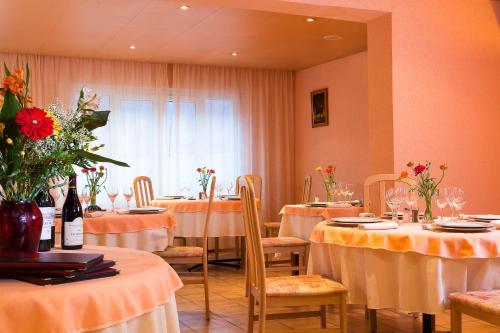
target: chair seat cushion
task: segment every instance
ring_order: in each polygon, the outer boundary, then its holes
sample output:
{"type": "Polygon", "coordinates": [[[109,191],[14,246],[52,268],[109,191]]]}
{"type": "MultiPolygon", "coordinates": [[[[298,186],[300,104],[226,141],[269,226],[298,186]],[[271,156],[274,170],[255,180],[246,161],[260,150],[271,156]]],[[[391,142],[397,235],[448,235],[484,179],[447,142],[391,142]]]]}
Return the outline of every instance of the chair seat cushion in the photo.
{"type": "Polygon", "coordinates": [[[199,257],[203,256],[203,248],[199,247],[191,246],[171,246],[173,247],[169,247],[164,251],[162,251],[154,252],[158,255],[164,258],[183,257],[199,257]]]}
{"type": "Polygon", "coordinates": [[[264,248],[269,247],[277,247],[298,246],[304,246],[309,244],[309,242],[301,239],[300,238],[290,237],[270,237],[268,238],[262,238],[262,245],[264,248]]]}
{"type": "Polygon", "coordinates": [[[329,279],[324,278],[318,275],[301,275],[297,276],[286,276],[270,277],[266,278],[266,294],[269,296],[319,296],[342,293],[346,293],[347,289],[340,283],[329,279]]]}
{"type": "Polygon", "coordinates": [[[460,293],[454,293],[450,294],[449,298],[454,302],[488,313],[498,315],[500,316],[500,290],[492,290],[490,291],[476,291],[460,293]]]}
{"type": "Polygon", "coordinates": [[[274,229],[278,229],[280,228],[281,222],[267,222],[263,224],[265,228],[274,229]]]}

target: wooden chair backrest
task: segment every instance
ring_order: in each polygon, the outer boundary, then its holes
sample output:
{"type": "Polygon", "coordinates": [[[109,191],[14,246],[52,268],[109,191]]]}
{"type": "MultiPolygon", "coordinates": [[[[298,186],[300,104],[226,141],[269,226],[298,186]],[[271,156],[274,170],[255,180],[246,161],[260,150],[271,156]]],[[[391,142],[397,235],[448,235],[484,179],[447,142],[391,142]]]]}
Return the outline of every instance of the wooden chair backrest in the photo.
{"type": "Polygon", "coordinates": [[[135,192],[136,205],[138,208],[145,207],[149,206],[151,200],[155,199],[154,198],[153,188],[151,178],[144,176],[138,176],[133,179],[134,194],[135,192]]]}
{"type": "Polygon", "coordinates": [[[304,179],[304,183],[302,199],[302,203],[304,204],[310,202],[310,197],[312,182],[312,178],[310,175],[306,175],[306,176],[304,179]]]}
{"type": "Polygon", "coordinates": [[[241,180],[245,177],[250,177],[255,190],[256,199],[261,199],[262,195],[262,177],[258,175],[249,174],[249,175],[242,176],[238,176],[236,179],[236,193],[240,193],[240,180],[241,180]]]}
{"type": "Polygon", "coordinates": [[[207,212],[204,225],[203,242],[203,253],[204,257],[206,257],[208,252],[208,239],[209,227],[212,214],[213,201],[214,197],[216,180],[216,176],[212,175],[211,179],[209,197],[208,209],[207,212]]]}
{"type": "MultiPolygon", "coordinates": [[[[364,183],[364,212],[372,212],[373,205],[374,206],[370,200],[370,187],[374,184],[378,184],[379,186],[380,213],[383,214],[386,210],[386,195],[385,195],[387,183],[400,182],[398,174],[377,174],[368,177],[364,183]]],[[[413,183],[410,180],[409,183],[413,183]]]]}
{"type": "Polygon", "coordinates": [[[256,288],[260,293],[260,299],[258,299],[259,304],[265,306],[265,263],[260,231],[259,215],[257,208],[254,188],[251,176],[246,176],[241,178],[242,184],[240,187],[240,194],[242,205],[243,218],[245,227],[246,242],[248,258],[247,259],[247,264],[248,280],[250,287],[256,288]]]}

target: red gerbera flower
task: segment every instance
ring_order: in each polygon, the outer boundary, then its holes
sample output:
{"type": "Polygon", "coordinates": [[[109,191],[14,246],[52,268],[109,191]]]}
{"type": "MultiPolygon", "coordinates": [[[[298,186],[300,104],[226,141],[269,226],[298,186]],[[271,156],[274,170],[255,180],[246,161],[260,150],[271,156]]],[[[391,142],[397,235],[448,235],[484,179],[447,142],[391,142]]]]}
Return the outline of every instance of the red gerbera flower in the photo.
{"type": "Polygon", "coordinates": [[[20,126],[20,133],[28,137],[33,140],[40,140],[44,138],[53,134],[54,123],[52,118],[46,114],[44,110],[36,107],[30,108],[24,108],[20,110],[17,114],[15,122],[20,126]]]}

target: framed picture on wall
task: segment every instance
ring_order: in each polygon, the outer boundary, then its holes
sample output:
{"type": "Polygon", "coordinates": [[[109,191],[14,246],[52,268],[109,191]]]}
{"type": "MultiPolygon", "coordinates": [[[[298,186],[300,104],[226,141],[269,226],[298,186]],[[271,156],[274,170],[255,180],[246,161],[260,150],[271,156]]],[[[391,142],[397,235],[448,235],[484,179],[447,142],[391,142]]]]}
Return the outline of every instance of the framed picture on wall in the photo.
{"type": "Polygon", "coordinates": [[[311,109],[312,123],[312,127],[328,126],[329,122],[328,96],[328,88],[317,90],[311,92],[311,109]]]}

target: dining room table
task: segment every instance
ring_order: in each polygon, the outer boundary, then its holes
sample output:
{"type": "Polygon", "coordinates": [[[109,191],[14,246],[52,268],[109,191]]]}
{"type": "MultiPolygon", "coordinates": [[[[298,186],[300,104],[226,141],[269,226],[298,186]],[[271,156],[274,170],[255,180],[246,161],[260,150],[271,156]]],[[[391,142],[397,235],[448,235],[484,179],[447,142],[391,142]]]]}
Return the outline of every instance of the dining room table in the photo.
{"type": "MultiPolygon", "coordinates": [[[[136,214],[125,210],[111,212],[95,212],[87,214],[83,220],[83,237],[85,245],[90,245],[120,247],[141,250],[150,252],[157,251],[163,251],[168,246],[173,244],[174,234],[174,230],[176,223],[176,219],[174,215],[167,211],[136,214]]],[[[60,243],[61,231],[61,219],[56,217],[56,243],[60,243]]]]}
{"type": "MultiPolygon", "coordinates": [[[[451,292],[500,289],[500,230],[487,229],[483,232],[447,231],[440,229],[425,230],[420,223],[404,223],[393,229],[379,230],[365,230],[355,227],[339,226],[331,222],[323,221],[316,225],[310,236],[311,245],[308,274],[319,274],[340,282],[348,289],[348,304],[364,304],[369,309],[394,309],[406,312],[423,314],[423,332],[429,333],[434,331],[434,315],[443,312],[449,305],[448,296],[451,292]]],[[[372,326],[372,331],[376,331],[376,317],[372,326]]]]}
{"type": "Polygon", "coordinates": [[[305,240],[309,240],[311,233],[316,225],[323,220],[335,217],[350,217],[357,216],[363,212],[363,207],[344,204],[331,205],[326,207],[313,207],[307,204],[297,204],[293,205],[286,205],[280,210],[281,220],[278,237],[296,237],[305,240]]]}
{"type": "Polygon", "coordinates": [[[179,277],[169,264],[158,256],[147,252],[129,249],[85,245],[82,250],[66,251],[56,248],[53,252],[99,253],[104,255],[104,259],[116,261],[115,268],[120,272],[116,276],[55,285],[41,286],[12,279],[0,279],[0,332],[19,332],[56,333],[77,332],[110,333],[144,332],[153,333],[179,333],[180,329],[175,294],[183,285],[179,277]]]}
{"type": "MultiPolygon", "coordinates": [[[[212,203],[212,214],[210,224],[208,231],[209,242],[209,246],[219,249],[235,248],[235,257],[222,258],[218,258],[208,261],[213,264],[235,267],[240,267],[244,257],[244,242],[241,238],[245,236],[245,231],[242,213],[241,201],[237,198],[230,199],[224,198],[215,198],[212,203]],[[217,247],[215,244],[215,239],[217,239],[217,247]]],[[[204,225],[209,201],[206,199],[202,200],[180,199],[173,199],[169,197],[158,197],[150,202],[150,206],[164,208],[170,213],[174,215],[176,220],[176,224],[174,230],[174,236],[184,238],[191,244],[199,244],[200,237],[203,237],[204,225]]],[[[261,201],[257,199],[257,206],[260,212],[261,205],[261,201]]]]}

